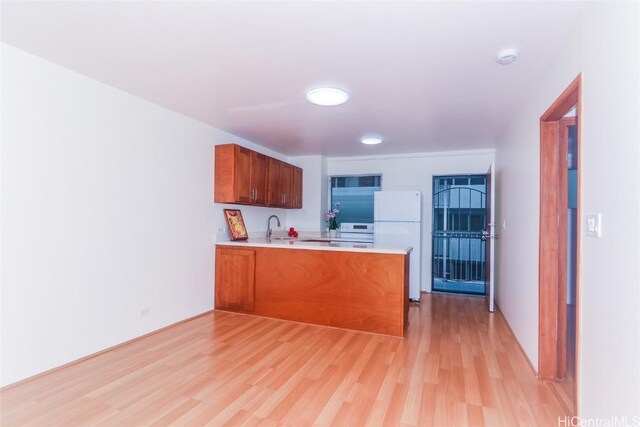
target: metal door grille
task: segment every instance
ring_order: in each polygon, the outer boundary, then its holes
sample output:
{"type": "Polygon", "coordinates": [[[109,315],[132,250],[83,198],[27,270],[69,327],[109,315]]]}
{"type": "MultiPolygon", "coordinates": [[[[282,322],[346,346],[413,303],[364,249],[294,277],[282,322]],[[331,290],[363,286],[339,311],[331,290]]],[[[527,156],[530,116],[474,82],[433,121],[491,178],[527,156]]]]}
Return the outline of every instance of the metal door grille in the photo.
{"type": "Polygon", "coordinates": [[[483,231],[486,227],[486,176],[458,176],[454,177],[434,177],[432,256],[433,290],[481,294],[485,292],[486,265],[485,242],[483,238],[483,231]],[[472,182],[478,183],[472,186],[472,182]]]}

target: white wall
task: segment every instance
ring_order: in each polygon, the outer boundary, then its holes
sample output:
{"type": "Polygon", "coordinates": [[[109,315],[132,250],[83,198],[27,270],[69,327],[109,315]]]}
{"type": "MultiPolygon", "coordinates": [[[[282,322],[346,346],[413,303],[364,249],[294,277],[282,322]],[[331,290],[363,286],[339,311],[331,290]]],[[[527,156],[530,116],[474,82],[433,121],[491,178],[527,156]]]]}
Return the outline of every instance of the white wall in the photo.
{"type": "MultiPolygon", "coordinates": [[[[213,308],[214,245],[217,229],[225,224],[221,205],[213,204],[213,148],[216,143],[237,142],[275,157],[280,155],[115,89],[3,44],[2,49],[2,106],[3,114],[1,171],[2,219],[1,262],[1,384],[5,385],[93,353],[213,308]],[[148,317],[139,317],[143,307],[150,310],[148,317]]],[[[276,213],[286,220],[285,210],[241,207],[250,233],[265,231],[268,214],[276,213]]]]}
{"type": "Polygon", "coordinates": [[[498,302],[529,358],[537,367],[538,300],[539,156],[539,117],[581,71],[583,75],[582,145],[582,224],[586,213],[603,213],[603,234],[601,238],[583,236],[580,285],[579,398],[582,417],[640,416],[640,289],[638,285],[640,252],[640,151],[639,147],[640,87],[639,4],[635,2],[590,2],[583,7],[577,24],[566,40],[558,42],[556,54],[538,83],[523,100],[521,109],[505,119],[508,127],[497,143],[496,160],[498,171],[498,215],[508,223],[498,246],[498,302]]]}
{"type": "Polygon", "coordinates": [[[494,150],[476,150],[469,151],[425,153],[420,153],[405,155],[338,158],[327,158],[327,175],[372,174],[382,174],[382,190],[420,190],[423,196],[422,251],[422,259],[421,290],[431,292],[431,251],[432,201],[432,176],[455,174],[485,174],[494,159],[494,150]]]}

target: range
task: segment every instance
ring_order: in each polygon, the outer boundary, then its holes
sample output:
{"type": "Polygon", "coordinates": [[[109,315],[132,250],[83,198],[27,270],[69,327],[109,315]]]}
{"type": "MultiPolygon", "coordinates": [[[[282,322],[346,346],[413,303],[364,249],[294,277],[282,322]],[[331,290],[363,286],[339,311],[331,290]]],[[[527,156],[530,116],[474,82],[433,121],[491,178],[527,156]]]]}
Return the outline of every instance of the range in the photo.
{"type": "Polygon", "coordinates": [[[340,226],[340,232],[338,236],[331,238],[331,242],[339,242],[366,243],[374,244],[374,224],[370,223],[342,223],[340,226]]]}

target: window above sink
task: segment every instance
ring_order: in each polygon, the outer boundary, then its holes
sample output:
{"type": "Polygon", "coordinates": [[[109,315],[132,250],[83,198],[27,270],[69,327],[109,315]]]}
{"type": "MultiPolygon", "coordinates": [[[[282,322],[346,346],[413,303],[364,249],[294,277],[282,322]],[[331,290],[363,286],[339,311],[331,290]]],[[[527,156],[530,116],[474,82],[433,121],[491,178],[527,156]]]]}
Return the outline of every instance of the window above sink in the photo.
{"type": "Polygon", "coordinates": [[[374,191],[381,191],[381,182],[382,176],[379,174],[372,174],[368,175],[354,175],[330,176],[330,184],[329,209],[334,206],[336,202],[340,202],[340,221],[348,223],[374,223],[374,191]]]}

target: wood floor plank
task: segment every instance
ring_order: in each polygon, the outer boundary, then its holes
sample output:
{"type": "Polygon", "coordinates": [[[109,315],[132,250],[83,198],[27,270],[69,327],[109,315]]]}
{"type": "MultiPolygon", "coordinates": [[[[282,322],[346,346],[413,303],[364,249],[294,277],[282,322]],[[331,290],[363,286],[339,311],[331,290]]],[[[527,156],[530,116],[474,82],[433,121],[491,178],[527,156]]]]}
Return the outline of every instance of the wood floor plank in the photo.
{"type": "Polygon", "coordinates": [[[378,426],[383,425],[384,419],[394,391],[401,368],[390,364],[387,369],[382,383],[377,392],[373,407],[367,415],[366,425],[371,426],[378,426]]]}
{"type": "Polygon", "coordinates": [[[405,339],[225,312],[213,312],[28,381],[0,390],[1,426],[165,426],[169,425],[290,426],[330,425],[369,426],[453,426],[551,425],[571,410],[561,384],[538,381],[500,312],[488,314],[482,298],[424,294],[421,304],[410,304],[409,325],[405,339]]]}

